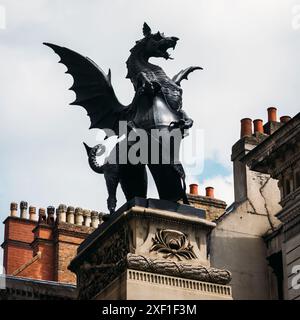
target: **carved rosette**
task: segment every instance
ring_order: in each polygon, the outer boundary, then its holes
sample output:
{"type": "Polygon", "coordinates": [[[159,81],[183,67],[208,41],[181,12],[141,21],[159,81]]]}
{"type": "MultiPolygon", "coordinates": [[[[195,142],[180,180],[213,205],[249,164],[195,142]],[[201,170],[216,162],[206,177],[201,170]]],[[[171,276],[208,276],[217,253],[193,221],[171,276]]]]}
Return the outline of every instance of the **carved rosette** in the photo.
{"type": "Polygon", "coordinates": [[[197,258],[193,250],[193,247],[188,239],[187,235],[179,231],[167,229],[163,230],[160,230],[156,233],[154,238],[152,239],[153,245],[149,251],[155,251],[159,253],[164,253],[163,258],[169,258],[175,257],[180,261],[184,259],[188,260],[197,259],[197,258]]]}

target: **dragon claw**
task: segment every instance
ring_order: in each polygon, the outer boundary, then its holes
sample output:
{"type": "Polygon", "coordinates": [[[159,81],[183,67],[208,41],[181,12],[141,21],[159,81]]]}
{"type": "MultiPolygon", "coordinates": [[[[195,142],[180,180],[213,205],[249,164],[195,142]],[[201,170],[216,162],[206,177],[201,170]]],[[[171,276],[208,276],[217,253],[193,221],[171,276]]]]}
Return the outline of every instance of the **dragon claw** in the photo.
{"type": "Polygon", "coordinates": [[[169,128],[172,129],[178,128],[182,130],[187,129],[188,129],[192,126],[191,125],[189,120],[180,119],[179,121],[174,121],[170,123],[169,128]]]}

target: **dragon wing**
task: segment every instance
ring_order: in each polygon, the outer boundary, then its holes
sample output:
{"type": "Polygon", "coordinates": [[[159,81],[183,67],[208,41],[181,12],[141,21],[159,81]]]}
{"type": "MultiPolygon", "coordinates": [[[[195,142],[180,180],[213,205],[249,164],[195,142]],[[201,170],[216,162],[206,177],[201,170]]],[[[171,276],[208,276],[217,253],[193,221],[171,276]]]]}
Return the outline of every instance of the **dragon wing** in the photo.
{"type": "Polygon", "coordinates": [[[188,80],[188,75],[192,72],[196,70],[203,70],[203,68],[196,66],[192,66],[180,71],[177,75],[175,75],[172,79],[176,84],[180,86],[181,81],[184,79],[188,80]]]}
{"type": "Polygon", "coordinates": [[[69,74],[74,78],[74,83],[70,89],[74,91],[76,95],[76,100],[70,105],[79,105],[85,108],[90,118],[91,124],[90,129],[95,128],[106,129],[104,128],[114,129],[114,127],[119,115],[125,107],[117,99],[111,83],[111,73],[110,69],[107,76],[97,65],[97,64],[87,57],[85,57],[67,48],[58,46],[50,43],[45,43],[43,44],[53,49],[55,53],[59,55],[61,59],[59,62],[65,65],[69,69],[65,72],[69,74]]]}

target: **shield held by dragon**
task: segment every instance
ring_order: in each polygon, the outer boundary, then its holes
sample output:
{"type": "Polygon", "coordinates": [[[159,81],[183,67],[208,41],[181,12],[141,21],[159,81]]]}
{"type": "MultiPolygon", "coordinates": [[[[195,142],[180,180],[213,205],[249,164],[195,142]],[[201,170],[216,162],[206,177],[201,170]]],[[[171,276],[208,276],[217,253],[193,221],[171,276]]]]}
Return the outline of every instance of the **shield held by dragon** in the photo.
{"type": "MultiPolygon", "coordinates": [[[[126,106],[120,103],[115,94],[111,80],[111,70],[106,75],[97,64],[87,57],[83,56],[76,52],[64,47],[49,43],[43,43],[54,50],[60,57],[60,62],[67,67],[67,73],[73,77],[74,82],[71,88],[76,94],[76,100],[70,104],[82,106],[86,110],[91,122],[90,129],[97,128],[103,130],[107,129],[112,130],[120,137],[119,122],[126,121],[129,130],[143,129],[148,133],[149,141],[153,138],[150,131],[157,128],[164,134],[169,135],[171,131],[176,129],[182,132],[192,127],[194,121],[189,118],[182,108],[182,94],[181,81],[188,78],[189,74],[201,67],[190,67],[183,70],[170,79],[161,67],[149,62],[149,58],[163,58],[167,60],[172,59],[168,51],[172,47],[174,50],[179,39],[175,37],[167,37],[161,32],[153,33],[148,25],[144,22],[143,29],[143,39],[136,41],[135,45],[130,51],[130,55],[126,63],[128,72],[127,76],[133,84],[135,95],[132,102],[126,106]]],[[[104,174],[109,196],[107,202],[110,213],[115,211],[117,202],[116,191],[119,182],[128,201],[135,197],[147,198],[147,174],[145,164],[133,164],[129,162],[121,165],[117,160],[114,164],[107,161],[100,166],[97,160],[97,155],[104,153],[106,139],[102,143],[92,148],[85,144],[90,166],[95,172],[104,174]]],[[[153,164],[150,160],[147,165],[154,179],[160,199],[188,203],[185,188],[185,174],[182,164],[172,162],[168,164],[158,163],[153,164]]],[[[162,158],[165,149],[162,148],[162,158]]]]}

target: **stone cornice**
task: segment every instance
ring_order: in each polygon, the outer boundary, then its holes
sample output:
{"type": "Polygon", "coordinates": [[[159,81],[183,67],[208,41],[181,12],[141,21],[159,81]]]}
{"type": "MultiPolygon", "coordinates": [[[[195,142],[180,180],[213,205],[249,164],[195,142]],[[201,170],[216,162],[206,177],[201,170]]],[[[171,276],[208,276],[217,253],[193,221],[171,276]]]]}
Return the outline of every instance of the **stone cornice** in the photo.
{"type": "Polygon", "coordinates": [[[166,210],[161,210],[136,206],[132,208],[126,213],[128,216],[132,215],[139,216],[143,218],[147,217],[151,219],[158,219],[162,221],[166,221],[175,223],[180,224],[191,224],[195,226],[196,227],[205,228],[209,228],[211,229],[217,226],[214,222],[209,221],[205,219],[194,216],[184,215],[180,213],[165,211],[166,210]]]}
{"type": "Polygon", "coordinates": [[[14,240],[8,239],[4,241],[1,245],[2,248],[4,249],[8,244],[11,245],[18,247],[20,247],[25,248],[30,250],[31,249],[31,245],[30,244],[26,242],[14,240]]]}
{"type": "Polygon", "coordinates": [[[38,237],[34,239],[31,244],[30,243],[31,248],[35,249],[38,245],[43,244],[50,246],[54,246],[54,244],[53,239],[46,239],[38,237]]]}
{"type": "Polygon", "coordinates": [[[35,220],[26,219],[18,217],[8,216],[3,222],[3,224],[6,224],[7,222],[13,220],[11,221],[16,221],[28,224],[36,225],[39,223],[35,220]]]}

